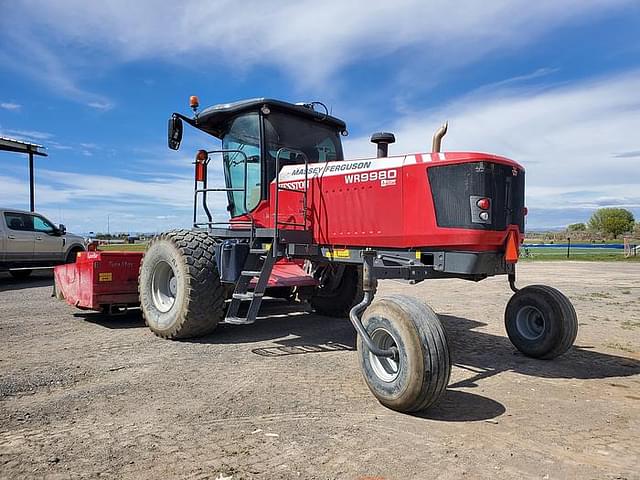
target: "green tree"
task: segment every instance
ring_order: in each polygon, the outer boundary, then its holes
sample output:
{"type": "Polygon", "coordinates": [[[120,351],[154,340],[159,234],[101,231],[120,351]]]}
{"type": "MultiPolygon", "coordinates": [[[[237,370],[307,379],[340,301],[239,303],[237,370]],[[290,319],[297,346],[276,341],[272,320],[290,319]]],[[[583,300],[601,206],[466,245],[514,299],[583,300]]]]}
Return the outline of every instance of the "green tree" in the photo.
{"type": "Polygon", "coordinates": [[[621,208],[600,208],[593,214],[588,223],[590,229],[599,232],[606,234],[611,235],[615,238],[619,235],[634,228],[635,220],[633,214],[628,210],[621,208]]]}
{"type": "Polygon", "coordinates": [[[567,228],[568,232],[582,232],[586,231],[587,228],[585,223],[576,223],[572,224],[569,224],[567,228]]]}

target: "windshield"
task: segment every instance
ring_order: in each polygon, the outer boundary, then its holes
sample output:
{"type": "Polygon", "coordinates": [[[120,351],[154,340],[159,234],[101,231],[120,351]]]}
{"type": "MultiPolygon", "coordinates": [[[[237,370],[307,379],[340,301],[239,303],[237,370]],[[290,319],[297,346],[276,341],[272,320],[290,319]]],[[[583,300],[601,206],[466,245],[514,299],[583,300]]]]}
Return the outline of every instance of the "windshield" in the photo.
{"type": "Polygon", "coordinates": [[[222,137],[222,149],[227,150],[237,150],[237,152],[223,153],[223,160],[225,177],[227,188],[241,189],[241,191],[234,191],[228,193],[229,205],[229,210],[232,217],[245,214],[254,209],[260,201],[261,169],[259,117],[257,113],[249,113],[235,118],[230,121],[226,132],[222,137]],[[245,164],[246,168],[246,200],[244,190],[245,182],[245,164]]]}
{"type": "MultiPolygon", "coordinates": [[[[304,152],[308,159],[309,163],[325,162],[343,159],[341,144],[339,134],[334,127],[330,127],[315,120],[310,120],[277,112],[273,112],[265,118],[266,151],[268,155],[267,162],[270,182],[275,176],[275,158],[279,149],[283,147],[304,152]]],[[[279,157],[281,166],[289,164],[304,164],[303,158],[298,158],[298,154],[286,150],[282,150],[279,157]]]]}

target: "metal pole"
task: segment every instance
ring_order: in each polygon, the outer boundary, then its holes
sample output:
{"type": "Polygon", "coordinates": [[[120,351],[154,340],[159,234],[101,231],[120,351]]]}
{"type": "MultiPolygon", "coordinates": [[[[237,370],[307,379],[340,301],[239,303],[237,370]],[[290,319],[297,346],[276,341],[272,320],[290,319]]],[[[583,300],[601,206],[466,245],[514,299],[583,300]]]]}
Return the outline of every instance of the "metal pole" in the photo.
{"type": "Polygon", "coordinates": [[[570,257],[570,254],[571,240],[569,236],[567,239],[568,243],[567,244],[567,259],[571,258],[570,257]]]}
{"type": "Polygon", "coordinates": [[[35,213],[35,207],[34,184],[34,170],[33,153],[29,151],[29,170],[30,192],[30,211],[35,213]]]}

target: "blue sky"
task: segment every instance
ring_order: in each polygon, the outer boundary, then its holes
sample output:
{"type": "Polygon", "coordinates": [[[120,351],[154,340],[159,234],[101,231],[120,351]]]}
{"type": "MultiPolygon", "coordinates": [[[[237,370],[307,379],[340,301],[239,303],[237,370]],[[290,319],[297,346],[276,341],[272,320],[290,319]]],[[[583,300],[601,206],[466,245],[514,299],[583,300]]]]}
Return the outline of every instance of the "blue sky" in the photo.
{"type": "MultiPolygon", "coordinates": [[[[166,148],[166,122],[172,111],[188,112],[188,95],[197,94],[204,106],[263,95],[291,101],[321,100],[346,121],[351,135],[344,141],[347,157],[374,155],[368,134],[381,129],[396,132],[392,153],[428,151],[432,132],[446,119],[451,123],[444,150],[486,151],[512,157],[527,168],[528,225],[532,228],[555,227],[586,219],[599,206],[625,206],[640,218],[640,6],[634,1],[442,1],[244,1],[60,1],[0,1],[0,135],[36,141],[48,147],[49,157],[37,160],[37,209],[76,232],[106,231],[108,217],[112,231],[155,231],[188,226],[191,218],[192,160],[195,149],[211,146],[212,139],[189,128],[179,153],[166,148]]],[[[28,208],[27,162],[20,156],[0,153],[0,206],[28,208]]]]}

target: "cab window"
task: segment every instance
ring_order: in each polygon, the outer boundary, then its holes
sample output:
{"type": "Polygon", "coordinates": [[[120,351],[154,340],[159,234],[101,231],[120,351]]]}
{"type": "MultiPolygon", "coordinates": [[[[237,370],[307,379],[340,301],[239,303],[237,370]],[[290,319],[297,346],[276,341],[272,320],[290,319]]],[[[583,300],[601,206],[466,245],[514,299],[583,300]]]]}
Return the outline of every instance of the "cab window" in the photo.
{"type": "Polygon", "coordinates": [[[258,113],[250,113],[233,118],[227,126],[222,136],[222,149],[227,150],[235,150],[235,152],[223,153],[223,159],[224,171],[227,188],[240,189],[239,191],[232,191],[228,192],[229,208],[232,217],[245,214],[254,209],[260,201],[261,193],[261,172],[260,137],[260,125],[258,113]],[[246,199],[245,196],[245,166],[246,168],[246,199]]]}
{"type": "Polygon", "coordinates": [[[265,127],[268,181],[272,181],[275,176],[275,161],[277,155],[281,166],[293,164],[304,164],[304,158],[298,153],[290,150],[300,151],[305,154],[309,163],[327,162],[343,159],[341,144],[339,133],[335,128],[315,120],[277,112],[273,112],[269,115],[264,117],[265,127]]]}

